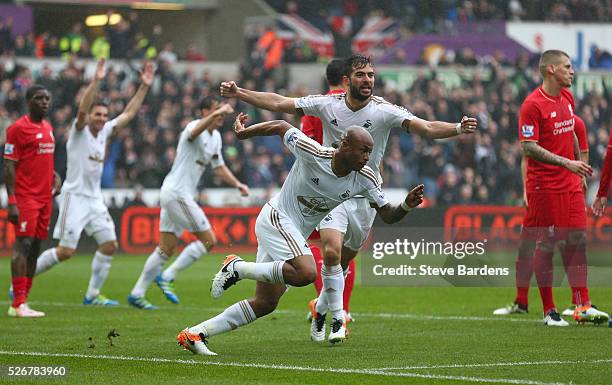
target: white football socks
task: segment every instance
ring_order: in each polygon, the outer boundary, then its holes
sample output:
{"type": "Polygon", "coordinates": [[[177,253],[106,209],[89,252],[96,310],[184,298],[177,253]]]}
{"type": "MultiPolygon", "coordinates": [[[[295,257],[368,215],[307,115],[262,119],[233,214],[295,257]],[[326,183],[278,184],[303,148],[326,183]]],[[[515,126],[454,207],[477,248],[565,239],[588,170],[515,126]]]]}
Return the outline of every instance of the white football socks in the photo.
{"type": "Polygon", "coordinates": [[[109,273],[111,267],[112,259],[112,255],[107,255],[97,250],[92,261],[91,269],[92,269],[91,275],[86,295],[86,298],[91,300],[96,297],[100,294],[100,290],[104,283],[109,273]]]}
{"type": "Polygon", "coordinates": [[[132,297],[144,297],[146,290],[150,284],[161,271],[163,266],[168,259],[168,256],[157,246],[147,259],[144,266],[141,274],[131,293],[132,297]]]}
{"type": "Polygon", "coordinates": [[[200,334],[201,332],[206,337],[208,337],[227,332],[252,322],[257,318],[251,306],[247,300],[243,300],[234,304],[227,308],[220,314],[195,326],[189,328],[190,333],[200,334]]]}
{"type": "Polygon", "coordinates": [[[344,279],[344,272],[340,264],[333,266],[322,265],[321,273],[323,287],[316,306],[316,311],[321,314],[325,314],[328,310],[332,312],[332,317],[335,319],[343,319],[343,301],[344,279]]]}
{"type": "Polygon", "coordinates": [[[175,279],[177,273],[185,269],[190,266],[199,259],[203,255],[207,253],[207,250],[203,243],[199,240],[196,240],[185,247],[173,263],[167,268],[163,271],[162,275],[162,279],[167,281],[171,281],[175,279]]]}
{"type": "Polygon", "coordinates": [[[56,248],[54,247],[44,251],[38,258],[36,265],[35,276],[40,274],[48,270],[52,267],[60,262],[57,255],[56,248]]]}
{"type": "Polygon", "coordinates": [[[259,263],[241,261],[234,263],[234,268],[238,273],[239,278],[243,279],[245,278],[263,282],[284,284],[283,269],[284,261],[280,261],[259,263]]]}

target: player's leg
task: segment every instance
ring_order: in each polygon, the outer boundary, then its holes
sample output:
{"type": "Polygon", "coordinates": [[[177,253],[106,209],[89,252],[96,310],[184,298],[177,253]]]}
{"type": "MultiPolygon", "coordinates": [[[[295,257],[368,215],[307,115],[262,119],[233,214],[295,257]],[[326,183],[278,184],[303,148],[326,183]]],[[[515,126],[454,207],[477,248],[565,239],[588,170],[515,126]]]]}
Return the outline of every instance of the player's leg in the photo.
{"type": "Polygon", "coordinates": [[[145,297],[146,290],[149,286],[161,272],[163,266],[168,260],[175,250],[178,238],[174,232],[160,232],[160,243],[149,256],[146,261],[142,271],[137,281],[128,298],[128,304],[138,308],[149,310],[157,309],[157,307],[151,304],[145,297]]]}
{"type": "Polygon", "coordinates": [[[262,282],[286,284],[300,287],[314,282],[316,275],[316,267],[308,245],[302,235],[292,221],[269,205],[265,205],[258,216],[255,227],[255,231],[258,241],[258,253],[256,262],[248,262],[235,255],[229,255],[223,263],[221,269],[214,277],[211,288],[211,296],[217,300],[228,289],[241,279],[249,279],[262,282]]]}
{"type": "Polygon", "coordinates": [[[51,208],[51,202],[48,204],[42,207],[37,207],[33,205],[20,205],[19,210],[19,217],[18,224],[15,229],[16,237],[13,256],[11,262],[11,266],[13,290],[13,299],[8,311],[8,316],[21,317],[42,317],[46,314],[32,309],[27,305],[27,299],[32,285],[32,281],[36,268],[36,263],[40,250],[41,240],[46,239],[51,208]]]}
{"type": "Polygon", "coordinates": [[[262,282],[257,282],[255,296],[248,300],[243,300],[234,304],[227,308],[220,314],[197,325],[185,329],[178,335],[177,340],[180,345],[196,354],[207,355],[217,355],[208,349],[207,345],[209,337],[228,332],[232,330],[250,323],[272,312],[277,306],[280,299],[286,290],[286,286],[282,284],[277,284],[262,282]]]}
{"type": "Polygon", "coordinates": [[[217,241],[208,219],[198,204],[192,198],[181,198],[172,203],[181,211],[176,210],[168,215],[177,229],[186,229],[196,236],[197,240],[187,245],[182,251],[172,264],[165,269],[162,273],[155,278],[155,282],[169,301],[178,305],[180,301],[174,290],[174,281],[178,273],[195,263],[203,255],[209,252],[215,246],[217,241]]]}
{"type": "Polygon", "coordinates": [[[341,264],[343,266],[344,281],[343,300],[343,307],[345,320],[347,323],[355,321],[350,313],[350,302],[354,285],[355,277],[355,258],[358,252],[351,249],[343,245],[342,251],[341,264]],[[348,268],[344,268],[345,265],[348,268]]]}
{"type": "Polygon", "coordinates": [[[561,318],[554,303],[552,290],[554,274],[553,263],[553,255],[556,241],[560,239],[566,219],[562,217],[568,213],[568,200],[563,193],[534,193],[529,195],[529,205],[533,212],[535,218],[537,230],[537,236],[536,247],[534,252],[533,263],[534,270],[543,306],[544,320],[544,324],[550,326],[568,326],[567,322],[561,318]]]}
{"type": "Polygon", "coordinates": [[[569,229],[566,240],[566,244],[563,254],[563,262],[572,292],[572,296],[575,300],[576,308],[573,314],[573,318],[579,322],[585,322],[602,323],[608,321],[608,314],[592,306],[589,295],[587,274],[588,266],[586,252],[586,210],[584,196],[583,192],[570,194],[570,214],[568,224],[569,229]]]}
{"type": "Polygon", "coordinates": [[[531,228],[527,229],[524,227],[521,234],[522,234],[519,244],[516,262],[515,263],[516,269],[515,273],[516,295],[514,302],[504,307],[497,309],[492,313],[495,315],[524,314],[528,313],[528,297],[531,279],[533,275],[533,257],[535,250],[536,242],[533,237],[525,236],[526,232],[531,232],[531,228]]]}

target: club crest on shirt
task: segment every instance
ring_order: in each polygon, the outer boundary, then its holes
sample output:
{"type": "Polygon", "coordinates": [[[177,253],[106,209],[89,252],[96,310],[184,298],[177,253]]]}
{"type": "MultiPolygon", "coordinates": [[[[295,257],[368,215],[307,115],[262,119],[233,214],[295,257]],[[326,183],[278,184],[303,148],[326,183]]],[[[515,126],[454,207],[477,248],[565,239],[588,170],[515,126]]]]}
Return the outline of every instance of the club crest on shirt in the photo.
{"type": "Polygon", "coordinates": [[[528,138],[533,136],[534,134],[534,126],[532,125],[522,125],[522,127],[521,128],[523,137],[528,138]]]}

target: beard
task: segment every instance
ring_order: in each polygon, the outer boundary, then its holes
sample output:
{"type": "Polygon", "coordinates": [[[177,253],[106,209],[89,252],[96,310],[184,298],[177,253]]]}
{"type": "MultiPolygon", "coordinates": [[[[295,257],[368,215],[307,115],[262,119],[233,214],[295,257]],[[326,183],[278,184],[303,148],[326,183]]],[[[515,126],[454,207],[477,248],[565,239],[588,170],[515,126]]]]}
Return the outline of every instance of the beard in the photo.
{"type": "Polygon", "coordinates": [[[349,89],[351,97],[360,101],[364,101],[370,98],[371,94],[366,96],[361,93],[359,87],[355,86],[351,83],[349,85],[349,89]]]}

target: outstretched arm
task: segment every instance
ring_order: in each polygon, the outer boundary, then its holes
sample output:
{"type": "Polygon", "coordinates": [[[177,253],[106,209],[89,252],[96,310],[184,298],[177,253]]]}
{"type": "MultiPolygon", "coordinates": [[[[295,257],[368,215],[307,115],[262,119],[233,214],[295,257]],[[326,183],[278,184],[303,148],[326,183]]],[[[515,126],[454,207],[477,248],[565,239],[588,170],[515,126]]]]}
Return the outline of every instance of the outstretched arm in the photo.
{"type": "Polygon", "coordinates": [[[593,171],[591,166],[579,160],[571,160],[553,153],[540,146],[536,141],[523,141],[521,143],[523,150],[525,156],[534,159],[543,163],[555,165],[565,168],[578,175],[584,177],[592,175],[593,171]]]}
{"type": "Polygon", "coordinates": [[[192,129],[188,140],[192,141],[196,138],[205,130],[215,123],[217,119],[221,117],[234,112],[233,108],[228,104],[224,104],[216,109],[211,113],[207,116],[201,119],[196,126],[192,129]]]}
{"type": "Polygon", "coordinates": [[[215,168],[214,173],[219,177],[227,184],[238,189],[243,197],[249,196],[250,192],[249,188],[247,185],[240,182],[226,165],[222,165],[215,168]]]}
{"type": "Polygon", "coordinates": [[[289,129],[293,128],[292,125],[283,120],[277,120],[264,122],[245,127],[244,124],[248,118],[248,115],[240,113],[237,117],[234,123],[234,131],[237,137],[242,140],[257,136],[269,136],[278,135],[282,138],[289,129]]]}
{"type": "Polygon", "coordinates": [[[227,82],[221,82],[220,91],[221,96],[229,98],[236,97],[241,100],[256,107],[275,112],[279,112],[302,116],[304,115],[302,109],[296,109],[294,102],[294,98],[287,97],[274,93],[254,91],[238,87],[235,81],[231,81],[227,82]]]}
{"type": "Polygon", "coordinates": [[[398,222],[412,209],[420,205],[423,201],[424,184],[420,184],[412,189],[401,204],[391,205],[393,204],[388,204],[382,207],[374,207],[385,223],[389,224],[398,222]]]}
{"type": "Polygon", "coordinates": [[[140,77],[141,83],[138,89],[124,110],[116,119],[116,124],[113,130],[113,135],[117,135],[135,116],[140,108],[149,89],[154,80],[155,70],[152,63],[146,62],[140,73],[140,77]]]}
{"type": "Polygon", "coordinates": [[[87,119],[88,114],[95,97],[98,88],[99,82],[105,78],[106,74],[105,63],[105,59],[102,58],[98,61],[94,75],[91,81],[87,87],[83,96],[80,102],[75,125],[76,129],[80,131],[85,127],[87,119]]]}
{"type": "Polygon", "coordinates": [[[415,117],[409,121],[408,119],[403,122],[403,127],[408,131],[419,136],[431,139],[440,139],[452,137],[462,134],[469,134],[473,133],[477,127],[477,120],[474,118],[469,118],[465,115],[459,123],[453,123],[438,121],[429,121],[415,117]]]}

